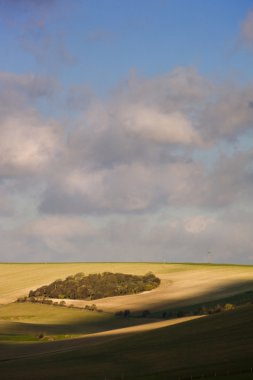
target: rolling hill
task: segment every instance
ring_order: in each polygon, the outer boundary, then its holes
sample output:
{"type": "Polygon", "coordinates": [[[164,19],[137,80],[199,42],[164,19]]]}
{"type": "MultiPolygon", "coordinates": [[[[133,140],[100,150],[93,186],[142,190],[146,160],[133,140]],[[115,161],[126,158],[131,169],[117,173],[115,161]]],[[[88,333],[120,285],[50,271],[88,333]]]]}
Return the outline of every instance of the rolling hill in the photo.
{"type": "Polygon", "coordinates": [[[206,378],[229,376],[234,379],[245,379],[251,376],[250,370],[253,366],[253,323],[253,306],[249,304],[227,312],[211,315],[161,320],[161,311],[192,307],[198,305],[232,299],[239,300],[248,295],[245,300],[249,303],[253,288],[253,266],[188,264],[141,263],[47,263],[45,264],[0,264],[1,275],[0,284],[0,367],[1,379],[46,379],[69,378],[73,376],[77,379],[157,379],[200,378],[204,374],[206,378]],[[12,303],[17,297],[25,295],[30,290],[49,283],[58,278],[63,278],[81,271],[87,274],[107,271],[137,274],[144,274],[151,271],[161,279],[161,285],[154,290],[138,294],[97,299],[95,304],[104,311],[100,313],[88,311],[82,308],[91,301],[67,300],[67,303],[76,303],[81,309],[29,303],[12,303]],[[134,315],[129,318],[115,318],[115,312],[129,308],[134,315]],[[138,318],[134,313],[146,309],[150,310],[152,318],[138,318]]]}

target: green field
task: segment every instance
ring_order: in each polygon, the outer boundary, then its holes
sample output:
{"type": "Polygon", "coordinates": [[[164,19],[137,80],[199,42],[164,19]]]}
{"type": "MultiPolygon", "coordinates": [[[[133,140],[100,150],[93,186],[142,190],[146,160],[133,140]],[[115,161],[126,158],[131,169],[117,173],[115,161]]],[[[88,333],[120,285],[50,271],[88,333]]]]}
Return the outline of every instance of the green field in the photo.
{"type": "MultiPolygon", "coordinates": [[[[220,314],[181,324],[160,329],[155,331],[122,337],[111,341],[99,341],[94,345],[83,344],[84,348],[56,354],[36,356],[25,359],[7,361],[0,364],[2,378],[21,379],[58,379],[62,378],[67,379],[73,376],[77,379],[153,379],[176,379],[180,376],[185,377],[205,375],[205,378],[213,378],[214,374],[222,376],[229,373],[229,378],[246,378],[251,375],[246,373],[244,377],[232,376],[238,372],[249,371],[253,363],[253,326],[252,322],[253,316],[253,306],[240,308],[235,311],[220,314]]],[[[34,353],[38,351],[34,347],[34,353]]]]}
{"type": "Polygon", "coordinates": [[[73,376],[77,379],[148,379],[153,380],[160,379],[199,378],[203,375],[207,378],[231,378],[235,380],[253,378],[250,370],[253,366],[253,306],[250,305],[253,288],[253,266],[188,264],[140,263],[69,263],[47,264],[1,264],[0,295],[1,299],[0,314],[0,379],[68,379],[73,376]],[[95,300],[104,312],[92,312],[83,309],[83,304],[78,304],[82,309],[40,304],[22,303],[12,303],[17,297],[27,294],[28,290],[81,271],[87,274],[109,271],[138,274],[144,274],[151,271],[162,279],[161,286],[151,291],[140,294],[95,300]],[[194,305],[215,304],[221,300],[249,305],[239,307],[234,310],[191,320],[186,319],[161,320],[161,310],[190,310],[194,305]],[[116,318],[113,311],[128,308],[135,310],[149,309],[151,318],[130,317],[126,318],[116,318]]]}
{"type": "Polygon", "coordinates": [[[22,341],[23,336],[27,340],[34,341],[68,338],[85,334],[98,332],[136,324],[139,320],[131,319],[116,318],[111,314],[101,313],[82,310],[75,308],[70,308],[48,305],[25,303],[13,303],[0,306],[0,341],[13,340],[22,341]],[[44,338],[41,340],[37,335],[43,334],[44,338]]]}

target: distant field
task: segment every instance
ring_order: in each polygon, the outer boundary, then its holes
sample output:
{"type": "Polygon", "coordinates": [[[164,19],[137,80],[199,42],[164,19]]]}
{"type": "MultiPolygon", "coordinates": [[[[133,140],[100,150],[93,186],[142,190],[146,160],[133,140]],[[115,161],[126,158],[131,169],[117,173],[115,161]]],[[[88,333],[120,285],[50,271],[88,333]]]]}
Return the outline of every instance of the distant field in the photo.
{"type": "MultiPolygon", "coordinates": [[[[106,271],[139,274],[144,274],[151,271],[162,280],[161,286],[150,292],[135,295],[116,297],[110,297],[95,301],[97,306],[105,311],[112,312],[128,308],[133,311],[146,309],[155,310],[177,307],[209,300],[211,300],[253,289],[253,266],[214,265],[196,264],[176,264],[154,263],[66,263],[24,264],[1,264],[0,266],[0,304],[4,304],[15,301],[19,297],[27,294],[30,290],[49,283],[58,278],[64,278],[69,275],[79,272],[90,273],[97,273],[106,271]]],[[[83,306],[90,303],[88,301],[71,301],[68,302],[83,306]]]]}
{"type": "MultiPolygon", "coordinates": [[[[56,279],[61,278],[65,278],[66,276],[80,272],[89,273],[98,273],[106,271],[139,274],[144,274],[151,270],[156,273],[167,273],[167,266],[163,264],[135,263],[38,263],[0,263],[0,304],[7,303],[15,301],[17,297],[26,295],[29,290],[51,282],[56,279]]],[[[169,269],[173,271],[173,266],[169,269]]],[[[178,270],[177,265],[174,270],[178,270]]]]}

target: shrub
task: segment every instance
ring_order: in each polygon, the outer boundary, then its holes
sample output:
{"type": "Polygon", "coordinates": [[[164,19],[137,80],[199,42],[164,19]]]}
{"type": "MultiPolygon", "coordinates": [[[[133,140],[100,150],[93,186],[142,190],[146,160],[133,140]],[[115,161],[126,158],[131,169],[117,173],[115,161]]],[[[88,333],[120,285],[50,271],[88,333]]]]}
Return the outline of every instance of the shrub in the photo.
{"type": "Polygon", "coordinates": [[[148,310],[144,310],[142,313],[142,317],[144,317],[144,318],[148,316],[150,313],[150,311],[148,310]]]}
{"type": "Polygon", "coordinates": [[[27,297],[26,296],[24,297],[20,297],[15,301],[18,303],[22,303],[27,302],[27,297]]]}
{"type": "Polygon", "coordinates": [[[228,303],[224,305],[224,310],[227,311],[234,309],[236,307],[232,304],[228,303]]]}
{"type": "Polygon", "coordinates": [[[124,309],[123,316],[125,317],[129,317],[130,315],[130,310],[126,309],[125,311],[124,309]]]}
{"type": "Polygon", "coordinates": [[[115,311],[115,316],[119,317],[123,316],[123,311],[117,311],[116,313],[115,311]]]}

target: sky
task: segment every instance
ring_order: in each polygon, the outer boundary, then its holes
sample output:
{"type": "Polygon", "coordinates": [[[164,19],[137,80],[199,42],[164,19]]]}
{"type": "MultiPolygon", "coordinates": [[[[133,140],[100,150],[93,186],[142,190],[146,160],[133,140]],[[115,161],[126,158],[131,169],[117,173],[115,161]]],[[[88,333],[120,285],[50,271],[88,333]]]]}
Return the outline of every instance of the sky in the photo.
{"type": "Polygon", "coordinates": [[[42,0],[0,0],[0,262],[109,261],[221,262],[253,264],[253,11],[252,0],[42,0]]]}

